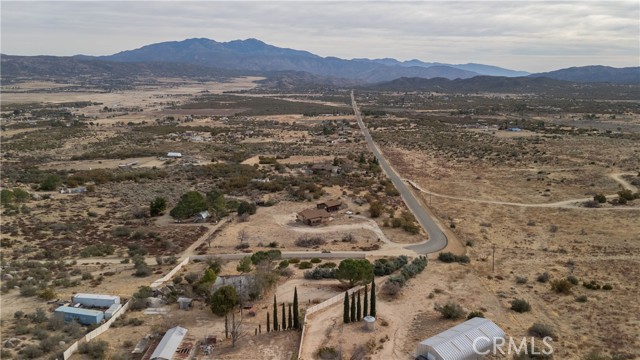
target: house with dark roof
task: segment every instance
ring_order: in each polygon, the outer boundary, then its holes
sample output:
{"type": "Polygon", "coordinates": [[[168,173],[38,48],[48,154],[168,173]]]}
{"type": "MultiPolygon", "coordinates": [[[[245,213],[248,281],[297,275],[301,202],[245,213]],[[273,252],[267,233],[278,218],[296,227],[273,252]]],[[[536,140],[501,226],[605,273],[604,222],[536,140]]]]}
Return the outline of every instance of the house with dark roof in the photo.
{"type": "Polygon", "coordinates": [[[328,212],[324,209],[307,209],[302,211],[297,214],[297,219],[305,224],[312,226],[321,224],[327,221],[330,216],[328,212]]]}

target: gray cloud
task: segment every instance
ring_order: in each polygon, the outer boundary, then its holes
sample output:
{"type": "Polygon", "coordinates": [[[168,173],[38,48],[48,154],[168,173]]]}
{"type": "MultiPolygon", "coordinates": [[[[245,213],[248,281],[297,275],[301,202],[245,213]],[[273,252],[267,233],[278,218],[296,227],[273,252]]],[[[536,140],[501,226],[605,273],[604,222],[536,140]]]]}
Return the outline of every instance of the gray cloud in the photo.
{"type": "Polygon", "coordinates": [[[211,1],[189,2],[151,1],[84,1],[66,2],[2,1],[1,49],[3,53],[29,55],[43,54],[58,55],[88,54],[101,55],[139,47],[151,43],[195,37],[205,37],[222,41],[253,37],[277,46],[307,50],[322,56],[414,59],[456,63],[479,62],[532,71],[544,71],[563,67],[596,64],[619,66],[638,66],[640,54],[640,4],[636,1],[574,1],[566,2],[464,1],[460,2],[442,1],[387,2],[377,1],[327,2],[279,2],[211,1]]]}

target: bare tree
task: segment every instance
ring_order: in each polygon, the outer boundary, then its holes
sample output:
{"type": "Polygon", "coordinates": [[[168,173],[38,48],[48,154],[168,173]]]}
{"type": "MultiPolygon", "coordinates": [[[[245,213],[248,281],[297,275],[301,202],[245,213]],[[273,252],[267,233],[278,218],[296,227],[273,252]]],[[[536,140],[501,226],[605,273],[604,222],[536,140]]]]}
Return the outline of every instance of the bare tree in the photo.
{"type": "Polygon", "coordinates": [[[238,239],[240,242],[242,244],[249,239],[249,235],[246,229],[241,229],[238,233],[238,239]]]}
{"type": "Polygon", "coordinates": [[[232,320],[230,326],[230,333],[232,341],[232,347],[235,347],[237,341],[238,341],[245,337],[248,333],[246,329],[243,325],[243,320],[242,315],[238,321],[236,321],[235,314],[234,312],[232,315],[232,320]]]}

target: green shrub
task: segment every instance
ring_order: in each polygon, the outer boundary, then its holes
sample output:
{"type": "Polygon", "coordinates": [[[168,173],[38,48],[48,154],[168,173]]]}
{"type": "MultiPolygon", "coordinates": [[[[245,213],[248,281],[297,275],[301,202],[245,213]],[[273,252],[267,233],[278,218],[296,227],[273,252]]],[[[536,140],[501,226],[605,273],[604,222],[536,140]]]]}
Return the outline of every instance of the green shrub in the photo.
{"type": "Polygon", "coordinates": [[[605,203],[607,200],[605,195],[601,193],[597,194],[596,194],[593,199],[595,201],[598,203],[605,203]]]}
{"type": "Polygon", "coordinates": [[[129,237],[131,234],[131,229],[125,226],[118,226],[112,231],[112,235],[118,237],[129,237]]]}
{"type": "Polygon", "coordinates": [[[579,281],[575,276],[571,275],[567,277],[567,281],[568,281],[573,285],[578,285],[579,283],[579,281]]]}
{"type": "Polygon", "coordinates": [[[576,298],[576,302],[584,303],[588,301],[588,299],[587,295],[581,295],[577,297],[576,298]]]}
{"type": "Polygon", "coordinates": [[[602,287],[594,280],[589,281],[591,282],[583,282],[583,287],[584,287],[591,290],[598,290],[602,287]]]}
{"type": "Polygon", "coordinates": [[[438,256],[438,260],[447,263],[457,262],[462,263],[468,263],[470,262],[470,258],[466,255],[462,255],[458,256],[450,252],[441,252],[438,256]]]}
{"type": "Polygon", "coordinates": [[[608,291],[613,289],[613,286],[610,284],[606,284],[602,286],[602,289],[608,291]]]}
{"type": "Polygon", "coordinates": [[[547,272],[543,272],[545,273],[541,274],[537,277],[537,281],[541,283],[547,283],[549,281],[550,277],[549,273],[547,272]]]}
{"type": "Polygon", "coordinates": [[[278,266],[281,269],[287,268],[289,265],[289,261],[285,259],[285,260],[280,261],[280,262],[278,266]]]}
{"type": "Polygon", "coordinates": [[[569,294],[571,293],[571,289],[573,286],[571,282],[566,279],[563,279],[559,280],[555,280],[551,281],[550,286],[551,284],[551,289],[557,293],[565,294],[569,294]]]}
{"type": "Polygon", "coordinates": [[[467,316],[467,320],[478,317],[479,318],[484,318],[484,316],[483,312],[479,311],[471,311],[467,316]]]}
{"type": "Polygon", "coordinates": [[[310,269],[314,266],[309,262],[307,261],[303,261],[299,263],[298,266],[299,269],[310,269]]]}
{"type": "Polygon", "coordinates": [[[550,337],[555,339],[556,335],[555,336],[555,332],[551,326],[543,323],[535,322],[528,330],[528,334],[535,337],[541,338],[550,337]]]}
{"type": "Polygon", "coordinates": [[[293,258],[288,260],[290,264],[296,264],[300,262],[300,259],[296,258],[293,258]]]}
{"type": "Polygon", "coordinates": [[[441,314],[444,318],[449,319],[459,319],[464,317],[465,312],[461,306],[457,303],[451,301],[444,305],[435,304],[434,309],[441,314]]]}
{"type": "Polygon", "coordinates": [[[79,353],[88,355],[92,359],[105,359],[105,354],[108,348],[108,343],[103,340],[91,340],[93,341],[86,342],[79,345],[78,350],[79,353]]]}
{"type": "Polygon", "coordinates": [[[519,284],[526,284],[528,280],[527,277],[521,276],[516,276],[516,283],[519,284]]]}
{"type": "Polygon", "coordinates": [[[322,260],[318,258],[313,258],[309,261],[312,263],[316,264],[322,262],[322,260]]]}
{"type": "Polygon", "coordinates": [[[529,312],[531,310],[531,306],[530,305],[526,300],[522,299],[515,299],[510,302],[511,306],[511,310],[515,311],[519,313],[529,312]]]}

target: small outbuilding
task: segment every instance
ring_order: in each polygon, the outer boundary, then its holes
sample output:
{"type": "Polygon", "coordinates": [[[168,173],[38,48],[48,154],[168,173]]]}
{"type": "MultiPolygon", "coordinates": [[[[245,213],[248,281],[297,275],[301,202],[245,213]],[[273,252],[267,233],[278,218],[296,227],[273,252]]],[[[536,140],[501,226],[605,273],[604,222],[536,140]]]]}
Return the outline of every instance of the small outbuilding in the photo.
{"type": "Polygon", "coordinates": [[[317,204],[317,209],[323,209],[327,211],[328,212],[334,212],[339,210],[342,204],[342,202],[338,200],[327,200],[329,201],[322,202],[317,204]]]}
{"type": "Polygon", "coordinates": [[[165,334],[158,345],[155,349],[150,358],[150,360],[172,360],[175,354],[187,333],[187,329],[177,326],[176,327],[169,329],[165,334]]]}
{"type": "Polygon", "coordinates": [[[86,325],[90,325],[99,324],[104,318],[104,313],[100,311],[93,310],[73,307],[67,306],[59,306],[54,312],[55,316],[60,316],[66,322],[68,322],[76,320],[82,324],[86,325]]]}
{"type": "Polygon", "coordinates": [[[493,322],[488,319],[476,317],[464,322],[421,342],[417,345],[416,356],[430,360],[474,360],[482,357],[481,354],[486,354],[492,347],[496,339],[505,339],[505,332],[493,322]]]}
{"type": "Polygon", "coordinates": [[[314,225],[318,225],[328,220],[329,216],[330,216],[328,212],[324,209],[307,209],[302,211],[297,214],[297,219],[308,225],[312,226],[314,225]]]}
{"type": "Polygon", "coordinates": [[[166,157],[171,158],[181,158],[182,156],[183,155],[179,152],[168,152],[166,156],[166,157]]]}
{"type": "Polygon", "coordinates": [[[122,305],[120,304],[112,304],[105,312],[105,319],[107,319],[107,320],[114,316],[122,307],[122,305]]]}
{"type": "Polygon", "coordinates": [[[111,295],[98,294],[78,293],[72,297],[72,302],[77,304],[81,304],[82,306],[93,307],[108,308],[115,304],[120,304],[120,297],[111,295]]]}
{"type": "Polygon", "coordinates": [[[196,215],[193,221],[197,223],[204,222],[210,217],[210,213],[206,210],[201,212],[196,215]]]}
{"type": "Polygon", "coordinates": [[[177,300],[180,309],[184,310],[188,310],[191,306],[193,299],[185,297],[179,297],[177,300]]]}

